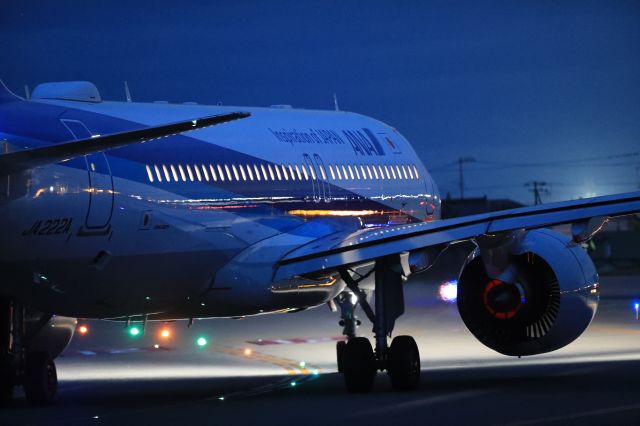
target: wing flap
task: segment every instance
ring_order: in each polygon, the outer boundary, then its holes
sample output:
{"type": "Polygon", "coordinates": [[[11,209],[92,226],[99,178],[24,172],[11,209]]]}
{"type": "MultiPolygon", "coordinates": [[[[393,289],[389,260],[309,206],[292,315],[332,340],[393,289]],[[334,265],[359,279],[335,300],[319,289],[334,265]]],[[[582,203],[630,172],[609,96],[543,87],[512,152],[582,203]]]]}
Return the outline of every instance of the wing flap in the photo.
{"type": "Polygon", "coordinates": [[[353,265],[389,255],[416,250],[440,244],[469,240],[479,236],[522,229],[532,229],[582,221],[595,217],[612,217],[636,213],[640,212],[640,191],[634,192],[516,209],[431,222],[363,230],[352,233],[335,234],[329,237],[312,242],[291,252],[279,262],[276,279],[326,270],[336,269],[342,266],[353,265]]]}
{"type": "Polygon", "coordinates": [[[245,118],[251,115],[245,112],[233,112],[235,113],[224,114],[183,121],[102,136],[98,135],[90,138],[41,147],[12,152],[0,155],[0,171],[6,174],[13,173],[43,165],[67,161],[78,156],[90,154],[134,144],[142,143],[169,136],[213,126],[220,124],[245,118]]]}

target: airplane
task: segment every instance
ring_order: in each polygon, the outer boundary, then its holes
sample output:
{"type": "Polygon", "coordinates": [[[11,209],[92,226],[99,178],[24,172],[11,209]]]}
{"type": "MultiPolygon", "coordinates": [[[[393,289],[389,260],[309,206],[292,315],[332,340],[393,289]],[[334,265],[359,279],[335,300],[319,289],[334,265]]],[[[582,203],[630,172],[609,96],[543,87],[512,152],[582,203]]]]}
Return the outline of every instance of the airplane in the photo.
{"type": "Polygon", "coordinates": [[[582,246],[613,217],[640,212],[640,191],[442,220],[438,187],[410,144],[394,127],[354,112],[293,109],[283,104],[264,108],[105,101],[91,82],[54,82],[38,85],[28,99],[17,96],[0,83],[0,401],[9,404],[16,386],[23,386],[27,400],[36,405],[52,402],[58,386],[54,360],[72,339],[77,318],[139,322],[288,313],[327,304],[338,307],[346,340],[336,343],[338,367],[349,392],[370,392],[378,371],[387,371],[394,389],[407,392],[419,387],[421,365],[418,346],[411,336],[393,334],[396,320],[404,313],[403,284],[411,274],[426,273],[449,247],[469,241],[475,245],[459,273],[457,306],[465,325],[480,342],[503,355],[524,356],[550,352],[571,343],[587,328],[596,311],[599,290],[597,270],[582,246]],[[356,306],[361,308],[373,325],[374,343],[357,334],[356,306]],[[570,224],[571,236],[549,229],[558,224],[570,224]]]}

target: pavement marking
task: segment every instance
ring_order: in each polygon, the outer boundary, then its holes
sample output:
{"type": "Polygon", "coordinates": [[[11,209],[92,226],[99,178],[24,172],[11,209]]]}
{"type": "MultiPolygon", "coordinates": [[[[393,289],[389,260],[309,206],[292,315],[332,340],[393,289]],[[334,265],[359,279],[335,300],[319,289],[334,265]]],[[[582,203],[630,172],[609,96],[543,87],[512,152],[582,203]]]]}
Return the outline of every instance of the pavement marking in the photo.
{"type": "Polygon", "coordinates": [[[230,398],[234,398],[255,396],[287,388],[294,387],[301,383],[315,379],[319,376],[321,369],[308,365],[301,367],[299,363],[290,359],[262,353],[253,350],[248,356],[244,348],[237,348],[218,344],[214,344],[211,348],[217,352],[248,360],[252,360],[271,364],[283,368],[287,373],[288,376],[276,382],[230,393],[213,397],[206,398],[200,401],[205,401],[216,400],[223,401],[230,398]],[[293,378],[290,376],[298,376],[293,378]]]}
{"type": "Polygon", "coordinates": [[[502,426],[523,426],[528,425],[543,424],[551,422],[560,422],[568,420],[572,420],[591,417],[624,412],[629,411],[640,410],[640,404],[634,404],[632,405],[622,406],[589,411],[566,415],[554,416],[530,420],[526,420],[502,424],[502,426]]]}

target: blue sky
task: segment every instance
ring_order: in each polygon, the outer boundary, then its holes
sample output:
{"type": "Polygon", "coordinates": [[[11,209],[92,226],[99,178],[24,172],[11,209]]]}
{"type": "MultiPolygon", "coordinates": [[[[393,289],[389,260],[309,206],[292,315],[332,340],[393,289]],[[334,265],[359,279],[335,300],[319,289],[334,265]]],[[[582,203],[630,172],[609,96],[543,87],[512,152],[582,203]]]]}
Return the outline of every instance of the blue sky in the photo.
{"type": "Polygon", "coordinates": [[[640,151],[640,1],[504,1],[500,2],[450,1],[291,1],[230,2],[120,1],[64,1],[5,0],[0,8],[0,77],[16,91],[43,81],[87,79],[97,84],[105,99],[123,99],[122,80],[128,80],[135,100],[191,101],[243,105],[291,104],[303,108],[332,108],[332,93],[337,93],[341,108],[373,116],[395,126],[411,141],[445,193],[458,196],[457,169],[451,165],[461,156],[474,157],[478,162],[467,165],[465,196],[507,197],[532,202],[524,183],[535,179],[551,183],[551,194],[542,197],[548,201],[634,190],[640,186],[640,156],[610,157],[640,151]]]}

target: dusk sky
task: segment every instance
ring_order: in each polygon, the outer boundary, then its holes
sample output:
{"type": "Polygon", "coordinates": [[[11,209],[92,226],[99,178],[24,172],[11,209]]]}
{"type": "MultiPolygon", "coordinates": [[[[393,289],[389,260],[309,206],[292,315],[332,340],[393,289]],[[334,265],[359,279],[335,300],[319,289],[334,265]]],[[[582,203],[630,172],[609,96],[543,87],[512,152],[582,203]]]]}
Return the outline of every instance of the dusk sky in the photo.
{"type": "Polygon", "coordinates": [[[640,181],[640,1],[505,1],[501,2],[411,1],[256,1],[61,1],[4,0],[0,8],[0,78],[19,94],[43,81],[88,80],[95,83],[106,100],[124,100],[123,79],[128,81],[135,101],[169,100],[259,106],[286,104],[304,108],[332,109],[334,91],[342,109],[373,116],[399,129],[413,144],[445,195],[459,196],[456,159],[473,156],[477,162],[466,165],[466,196],[508,197],[531,204],[532,198],[523,183],[537,179],[551,184],[551,194],[543,195],[544,202],[639,189],[640,181]]]}

